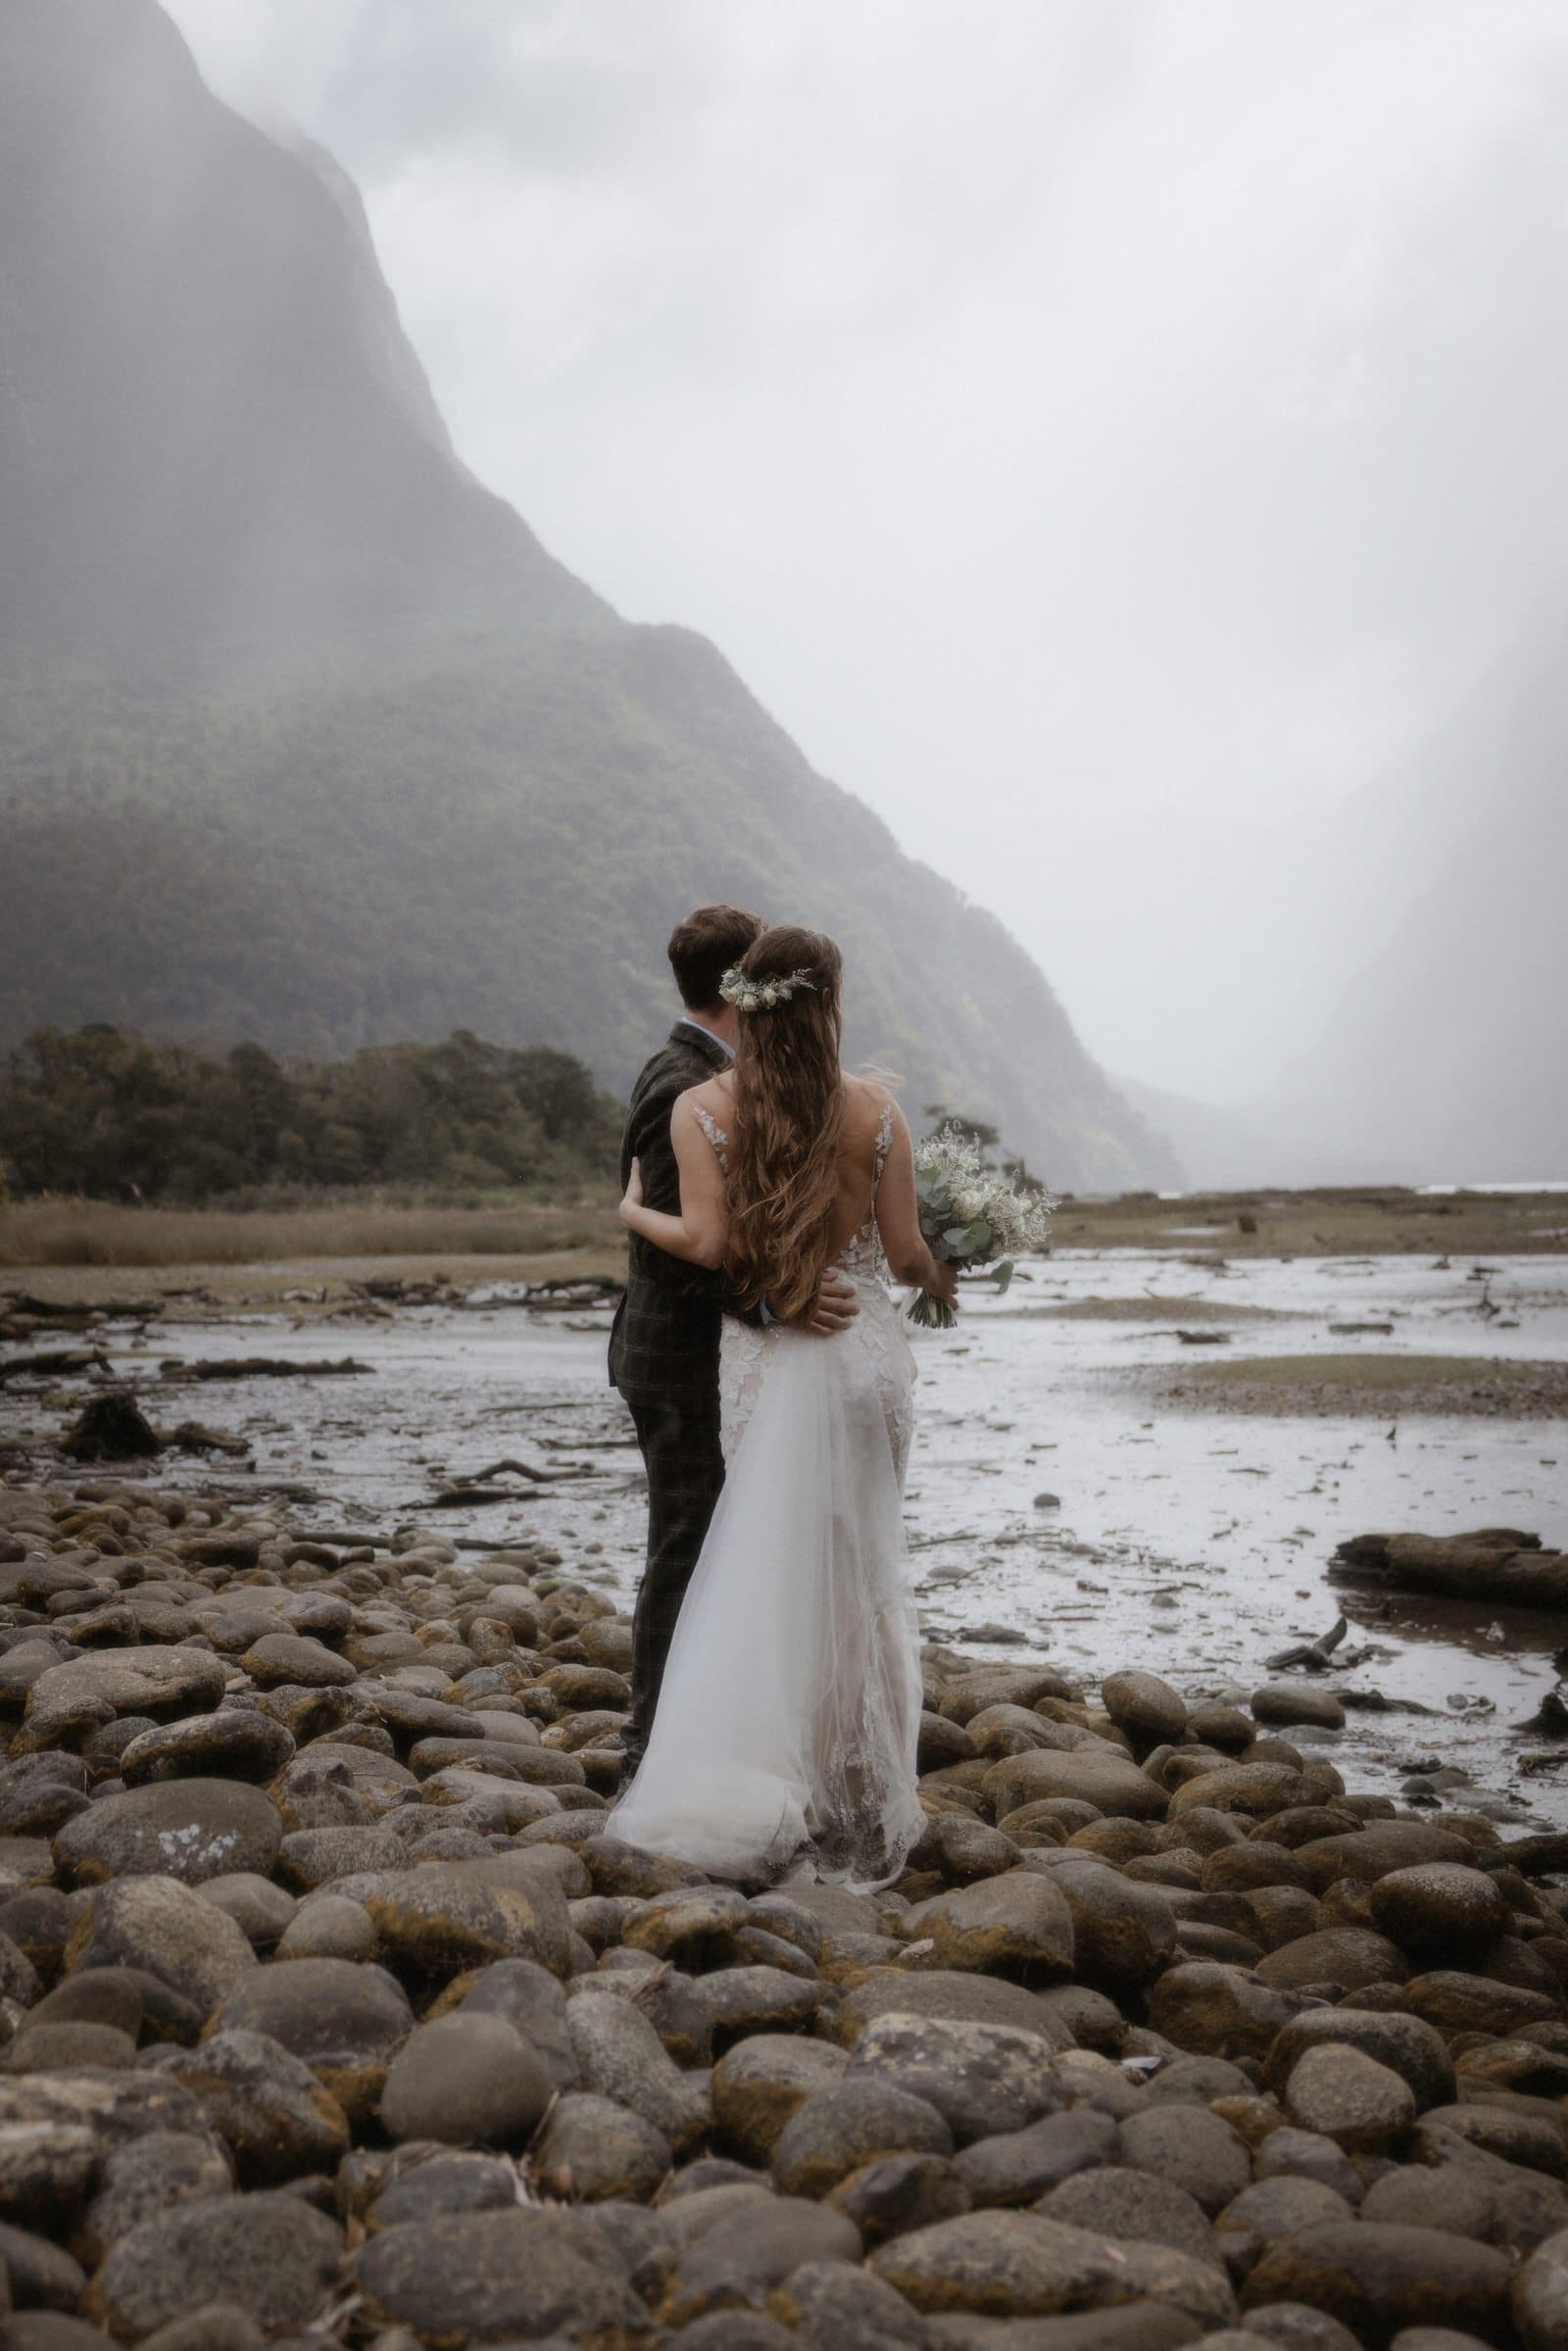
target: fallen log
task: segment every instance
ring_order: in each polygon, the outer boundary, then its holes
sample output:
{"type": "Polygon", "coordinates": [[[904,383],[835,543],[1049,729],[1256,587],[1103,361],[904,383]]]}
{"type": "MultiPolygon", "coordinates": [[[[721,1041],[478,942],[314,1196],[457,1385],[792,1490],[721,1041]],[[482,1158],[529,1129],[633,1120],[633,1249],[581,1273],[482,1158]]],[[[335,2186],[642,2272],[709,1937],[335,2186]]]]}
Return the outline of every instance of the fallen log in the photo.
{"type": "Polygon", "coordinates": [[[189,1380],[207,1381],[261,1377],[316,1377],[369,1374],[374,1367],[350,1357],[332,1360],[293,1360],[254,1356],[194,1360],[164,1368],[164,1380],[173,1382],[189,1380]]]}
{"type": "Polygon", "coordinates": [[[187,1420],[177,1424],[170,1431],[161,1434],[161,1443],[170,1449],[200,1452],[215,1451],[229,1455],[245,1455],[252,1450],[252,1440],[215,1430],[205,1424],[187,1420]]]}
{"type": "Polygon", "coordinates": [[[157,1318],[163,1313],[166,1301],[163,1296],[141,1297],[113,1297],[72,1301],[48,1300],[24,1292],[5,1293],[4,1309],[9,1312],[25,1314],[35,1320],[72,1324],[94,1318],[146,1320],[157,1318]]]}
{"type": "Polygon", "coordinates": [[[574,1278],[553,1277],[528,1285],[519,1302],[527,1311],[538,1313],[562,1313],[602,1306],[619,1299],[624,1288],[624,1282],[617,1277],[584,1276],[574,1278]]]}
{"type": "Polygon", "coordinates": [[[109,1358],[98,1348],[63,1347],[34,1351],[0,1361],[0,1381],[16,1376],[37,1376],[81,1373],[92,1369],[109,1370],[109,1358]]]}
{"type": "Polygon", "coordinates": [[[584,1275],[545,1277],[528,1285],[529,1298],[562,1294],[596,1293],[605,1297],[619,1297],[625,1286],[623,1278],[616,1275],[584,1275]]]}
{"type": "Polygon", "coordinates": [[[1411,1535],[1367,1535],[1348,1539],[1338,1546],[1328,1572],[1333,1580],[1368,1579],[1492,1605],[1501,1603],[1568,1611],[1568,1552],[1543,1549],[1540,1536],[1510,1529],[1485,1529],[1449,1537],[1411,1535]]]}
{"type": "Polygon", "coordinates": [[[498,1488],[470,1485],[464,1485],[443,1490],[431,1497],[413,1503],[412,1508],[426,1510],[460,1507],[474,1507],[505,1502],[514,1503],[538,1498],[536,1493],[530,1489],[498,1488]]]}

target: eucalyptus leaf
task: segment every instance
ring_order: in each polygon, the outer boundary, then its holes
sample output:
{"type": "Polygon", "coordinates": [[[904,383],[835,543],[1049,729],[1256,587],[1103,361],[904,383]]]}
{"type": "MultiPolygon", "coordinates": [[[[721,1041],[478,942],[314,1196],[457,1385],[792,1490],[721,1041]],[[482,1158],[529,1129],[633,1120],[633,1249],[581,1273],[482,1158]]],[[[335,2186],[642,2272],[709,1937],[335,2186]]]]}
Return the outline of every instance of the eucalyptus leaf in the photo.
{"type": "Polygon", "coordinates": [[[994,1270],[994,1276],[999,1295],[1004,1295],[1009,1288],[1015,1271],[1015,1262],[1011,1259],[1003,1259],[994,1270]]]}

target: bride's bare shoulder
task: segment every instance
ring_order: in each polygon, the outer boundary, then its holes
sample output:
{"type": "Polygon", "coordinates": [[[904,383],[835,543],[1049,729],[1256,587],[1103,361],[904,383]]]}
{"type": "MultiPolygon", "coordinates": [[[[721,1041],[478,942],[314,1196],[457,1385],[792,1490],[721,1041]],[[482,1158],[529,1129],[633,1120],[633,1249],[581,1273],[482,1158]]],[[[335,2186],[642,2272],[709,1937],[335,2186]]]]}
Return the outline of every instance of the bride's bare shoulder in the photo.
{"type": "Polygon", "coordinates": [[[845,1079],[846,1102],[850,1131],[857,1137],[876,1138],[889,1109],[897,1109],[896,1098],[889,1082],[876,1076],[852,1076],[847,1074],[845,1079]]]}
{"type": "Polygon", "coordinates": [[[675,1108],[685,1107],[689,1111],[703,1111],[715,1118],[721,1118],[733,1102],[733,1080],[727,1071],[716,1074],[682,1092],[676,1099],[675,1108]]]}
{"type": "Polygon", "coordinates": [[[877,1074],[853,1075],[846,1072],[844,1080],[847,1099],[852,1107],[877,1117],[890,1102],[896,1104],[896,1095],[891,1081],[877,1074]]]}

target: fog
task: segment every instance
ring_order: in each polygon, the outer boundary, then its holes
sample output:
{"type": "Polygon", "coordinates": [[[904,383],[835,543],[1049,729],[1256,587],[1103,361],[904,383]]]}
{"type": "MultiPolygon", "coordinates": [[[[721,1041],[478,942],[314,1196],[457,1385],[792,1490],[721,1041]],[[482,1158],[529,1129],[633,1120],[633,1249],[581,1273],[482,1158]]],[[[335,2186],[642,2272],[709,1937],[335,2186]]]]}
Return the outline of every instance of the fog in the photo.
{"type": "Polygon", "coordinates": [[[1092,1051],[1113,1071],[1221,1101],[1255,1096],[1310,1038],[1368,908],[1410,892],[1409,843],[1353,797],[1392,783],[1555,593],[1561,566],[1568,310],[1561,297],[1568,198],[1568,16],[1544,0],[995,0],[963,12],[937,1],[459,0],[168,0],[215,88],[273,130],[296,126],[331,149],[362,186],[383,264],[463,456],[570,565],[633,618],[681,620],[710,634],[820,767],[881,810],[903,843],[1004,917],[1054,979],[1092,1051]]]}

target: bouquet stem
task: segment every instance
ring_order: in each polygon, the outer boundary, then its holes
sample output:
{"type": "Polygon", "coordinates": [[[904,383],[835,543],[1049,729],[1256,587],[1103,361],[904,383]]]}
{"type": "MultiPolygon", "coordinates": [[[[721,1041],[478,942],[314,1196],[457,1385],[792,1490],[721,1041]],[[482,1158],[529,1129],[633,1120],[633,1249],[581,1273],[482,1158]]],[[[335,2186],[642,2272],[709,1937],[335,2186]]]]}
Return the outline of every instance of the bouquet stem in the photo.
{"type": "Polygon", "coordinates": [[[955,1308],[945,1299],[923,1290],[912,1292],[904,1308],[905,1319],[910,1326],[927,1329],[948,1330],[956,1328],[957,1317],[955,1308]]]}

